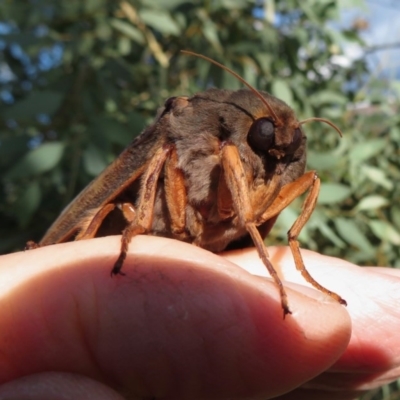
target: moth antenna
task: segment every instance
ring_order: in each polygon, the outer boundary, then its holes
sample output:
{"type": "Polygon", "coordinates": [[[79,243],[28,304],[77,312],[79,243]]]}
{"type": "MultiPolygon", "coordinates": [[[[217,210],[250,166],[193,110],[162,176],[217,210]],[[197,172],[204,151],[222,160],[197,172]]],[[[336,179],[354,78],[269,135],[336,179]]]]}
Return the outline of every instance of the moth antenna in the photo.
{"type": "Polygon", "coordinates": [[[266,106],[270,113],[273,119],[277,125],[282,125],[282,123],[277,116],[273,109],[266,100],[257,89],[247,82],[239,75],[235,72],[222,64],[206,56],[190,51],[185,50],[181,50],[182,53],[204,59],[205,60],[215,65],[228,72],[236,78],[242,83],[250,89],[262,102],[266,106]]]}
{"type": "Polygon", "coordinates": [[[312,117],[310,118],[309,118],[299,122],[299,125],[302,125],[308,122],[314,121],[318,121],[323,122],[327,124],[337,131],[341,138],[342,137],[343,137],[342,131],[333,123],[330,121],[326,119],[317,117],[312,117]]]}

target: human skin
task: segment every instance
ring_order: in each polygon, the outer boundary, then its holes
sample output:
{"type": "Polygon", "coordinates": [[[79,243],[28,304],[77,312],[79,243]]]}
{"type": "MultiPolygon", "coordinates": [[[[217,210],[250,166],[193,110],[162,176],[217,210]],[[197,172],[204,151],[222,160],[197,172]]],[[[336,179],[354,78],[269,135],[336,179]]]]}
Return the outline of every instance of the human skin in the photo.
{"type": "Polygon", "coordinates": [[[283,247],[268,247],[272,262],[284,280],[292,313],[284,319],[278,291],[253,249],[216,255],[196,247],[169,239],[141,236],[132,240],[124,267],[125,276],[109,276],[119,251],[120,236],[50,246],[0,257],[0,399],[155,399],[312,399],[354,399],[362,392],[400,377],[400,308],[400,271],[384,268],[361,268],[342,260],[303,250],[304,264],[317,281],[347,300],[348,306],[344,307],[308,285],[294,266],[289,248],[283,247]]]}

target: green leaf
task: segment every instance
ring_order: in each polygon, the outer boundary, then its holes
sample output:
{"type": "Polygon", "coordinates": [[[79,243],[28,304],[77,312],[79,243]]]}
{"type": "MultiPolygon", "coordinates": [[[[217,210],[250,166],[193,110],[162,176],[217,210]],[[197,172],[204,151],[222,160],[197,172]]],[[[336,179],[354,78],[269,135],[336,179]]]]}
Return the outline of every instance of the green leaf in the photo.
{"type": "Polygon", "coordinates": [[[312,8],[310,2],[306,2],[304,1],[300,3],[301,5],[301,7],[306,15],[308,20],[309,20],[314,24],[318,24],[319,19],[318,18],[313,7],[312,8]]]}
{"type": "Polygon", "coordinates": [[[16,179],[38,175],[48,171],[55,167],[61,159],[64,149],[64,143],[60,142],[44,143],[36,148],[30,151],[11,168],[5,175],[6,178],[11,179],[16,179]]]}
{"type": "Polygon", "coordinates": [[[218,31],[217,26],[210,20],[205,20],[203,26],[203,30],[205,38],[208,40],[211,45],[215,48],[217,52],[223,52],[222,47],[220,41],[219,42],[218,31]]]}
{"type": "Polygon", "coordinates": [[[326,170],[330,170],[337,166],[339,160],[332,155],[332,152],[316,152],[309,150],[307,156],[307,164],[311,169],[315,169],[319,171],[326,170]]]}
{"type": "Polygon", "coordinates": [[[400,208],[395,206],[394,206],[391,211],[391,221],[393,222],[394,226],[400,230],[400,208]]]}
{"type": "Polygon", "coordinates": [[[361,143],[355,144],[349,154],[352,163],[358,164],[380,153],[387,145],[387,141],[384,139],[373,139],[371,140],[365,141],[361,143]]]}
{"type": "Polygon", "coordinates": [[[24,99],[18,102],[13,106],[7,109],[3,112],[3,116],[7,119],[15,119],[21,121],[34,117],[39,114],[53,114],[59,107],[63,98],[61,93],[49,90],[38,92],[34,91],[24,99]]]}
{"type": "Polygon", "coordinates": [[[129,38],[125,37],[121,37],[118,41],[118,50],[119,52],[122,56],[127,55],[131,52],[131,42],[129,38]]]}
{"type": "Polygon", "coordinates": [[[383,241],[387,241],[397,246],[400,245],[400,235],[391,224],[385,221],[377,220],[369,220],[369,225],[374,234],[383,241]]]}
{"type": "MultiPolygon", "coordinates": [[[[226,71],[222,71],[222,74],[223,78],[221,84],[222,82],[222,87],[233,90],[237,90],[241,88],[241,84],[238,80],[238,79],[228,72],[226,71]]],[[[226,64],[227,67],[233,69],[231,68],[233,67],[228,64],[226,64]]],[[[215,78],[217,74],[212,74],[212,77],[215,78]]]]}
{"type": "Polygon", "coordinates": [[[325,104],[343,105],[347,104],[347,98],[343,95],[339,93],[332,91],[327,90],[323,90],[315,93],[309,97],[309,101],[314,105],[320,107],[325,104]]]}
{"type": "Polygon", "coordinates": [[[87,173],[93,176],[97,176],[101,172],[104,170],[107,165],[107,163],[104,158],[103,153],[96,147],[90,144],[87,149],[85,149],[83,156],[83,161],[84,167],[87,173]]]}
{"type": "Polygon", "coordinates": [[[360,201],[355,208],[359,211],[366,210],[371,210],[383,207],[388,205],[388,203],[389,203],[387,199],[381,196],[377,195],[369,195],[371,196],[367,196],[360,201]]]}
{"type": "Polygon", "coordinates": [[[363,11],[367,11],[368,9],[368,7],[365,1],[366,0],[338,0],[338,6],[342,9],[347,9],[358,8],[363,11]]]}
{"type": "MultiPolygon", "coordinates": [[[[289,206],[282,211],[279,215],[277,222],[277,226],[282,230],[281,235],[287,237],[286,233],[291,227],[295,221],[298,217],[300,211],[295,210],[293,206],[289,206]]],[[[309,233],[306,224],[299,236],[299,241],[306,243],[309,238],[309,233]]],[[[267,241],[268,244],[268,238],[267,241]]]]}
{"type": "Polygon", "coordinates": [[[345,242],[337,236],[335,232],[331,229],[327,223],[323,221],[322,221],[318,223],[318,228],[324,237],[325,237],[338,247],[341,248],[345,248],[346,246],[345,242]]]}
{"type": "Polygon", "coordinates": [[[141,114],[135,112],[131,112],[128,117],[128,120],[126,124],[121,123],[107,116],[101,116],[97,118],[93,118],[90,122],[89,137],[90,142],[100,149],[109,150],[109,146],[105,146],[105,144],[116,144],[123,147],[123,148],[129,145],[132,140],[141,132],[146,125],[145,120],[141,114]]]}
{"type": "Polygon", "coordinates": [[[361,170],[364,175],[368,177],[371,181],[383,187],[388,190],[392,190],[393,188],[393,183],[386,175],[384,171],[378,168],[370,166],[364,165],[363,165],[361,170]]]}
{"type": "Polygon", "coordinates": [[[240,0],[220,0],[221,9],[222,8],[224,8],[230,10],[239,10],[246,7],[246,1],[240,0]]]}
{"type": "Polygon", "coordinates": [[[260,66],[261,70],[264,74],[269,74],[271,70],[271,63],[273,58],[272,55],[262,52],[263,53],[258,53],[254,55],[254,57],[258,62],[260,66]]]}
{"type": "Polygon", "coordinates": [[[110,22],[111,26],[115,29],[124,34],[135,42],[142,45],[146,42],[145,41],[142,32],[134,26],[128,22],[113,18],[110,22]]]}
{"type": "Polygon", "coordinates": [[[101,0],[85,0],[85,2],[81,4],[83,5],[86,13],[93,13],[102,8],[103,6],[104,8],[104,2],[101,0]]]}
{"type": "Polygon", "coordinates": [[[202,22],[202,29],[204,36],[215,50],[218,53],[222,53],[223,51],[219,38],[218,34],[219,34],[217,25],[211,20],[205,9],[200,9],[197,13],[198,17],[202,22]]]}
{"type": "Polygon", "coordinates": [[[139,15],[144,23],[149,26],[161,33],[165,35],[169,35],[178,36],[181,32],[180,28],[176,22],[173,19],[169,13],[160,10],[148,9],[146,8],[139,11],[139,15]]]}
{"type": "Polygon", "coordinates": [[[346,199],[350,195],[351,191],[350,187],[342,184],[332,183],[322,183],[320,193],[318,199],[318,204],[331,204],[340,202],[346,199]]]}
{"type": "Polygon", "coordinates": [[[371,245],[365,236],[360,230],[356,223],[352,219],[342,218],[335,218],[334,223],[337,230],[341,237],[345,239],[349,243],[355,246],[361,250],[365,252],[373,253],[371,245]]]}
{"type": "Polygon", "coordinates": [[[26,227],[30,221],[33,214],[37,209],[40,203],[41,199],[41,189],[39,184],[36,180],[29,183],[24,186],[23,192],[19,194],[18,199],[14,206],[15,210],[15,215],[17,216],[18,222],[21,227],[26,227]]]}
{"type": "Polygon", "coordinates": [[[162,2],[159,1],[161,0],[146,0],[146,4],[148,7],[155,8],[161,8],[165,10],[172,10],[183,4],[187,3],[187,0],[170,0],[162,2]]]}
{"type": "Polygon", "coordinates": [[[27,145],[29,140],[30,139],[28,135],[20,135],[16,136],[11,136],[0,140],[0,165],[1,169],[6,169],[10,167],[16,160],[24,155],[29,150],[27,145]]]}
{"type": "Polygon", "coordinates": [[[289,105],[293,103],[293,98],[292,91],[287,82],[281,79],[274,79],[273,83],[272,84],[272,94],[283,101],[289,105]]]}

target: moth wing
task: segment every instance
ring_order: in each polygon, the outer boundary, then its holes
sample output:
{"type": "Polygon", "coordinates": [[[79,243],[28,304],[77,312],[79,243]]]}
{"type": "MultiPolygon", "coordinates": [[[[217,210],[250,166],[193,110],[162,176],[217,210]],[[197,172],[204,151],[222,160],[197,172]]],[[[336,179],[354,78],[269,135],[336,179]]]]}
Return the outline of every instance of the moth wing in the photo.
{"type": "Polygon", "coordinates": [[[48,230],[40,242],[40,245],[46,245],[64,242],[69,240],[79,229],[81,221],[85,220],[92,210],[98,209],[111,202],[138,179],[144,171],[148,162],[157,149],[163,144],[163,136],[160,132],[160,126],[156,122],[143,131],[125,150],[68,205],[48,230]]]}

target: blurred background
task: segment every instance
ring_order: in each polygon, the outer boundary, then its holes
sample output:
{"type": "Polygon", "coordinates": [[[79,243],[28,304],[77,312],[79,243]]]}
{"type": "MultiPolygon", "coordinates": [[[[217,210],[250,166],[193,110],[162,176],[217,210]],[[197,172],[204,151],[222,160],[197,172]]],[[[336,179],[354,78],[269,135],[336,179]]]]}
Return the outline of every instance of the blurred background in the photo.
{"type": "MultiPolygon", "coordinates": [[[[189,49],[217,60],[238,73],[251,84],[282,99],[295,109],[300,119],[316,116],[330,119],[343,130],[342,140],[330,126],[318,123],[307,124],[304,129],[308,138],[308,168],[317,170],[323,182],[318,207],[300,237],[302,246],[327,254],[341,257],[360,265],[400,266],[400,116],[398,112],[400,92],[400,26],[396,24],[400,17],[400,3],[394,0],[202,0],[140,0],[19,0],[2,0],[0,4],[0,253],[21,250],[27,240],[38,240],[60,212],[88,182],[99,174],[153,119],[157,109],[171,95],[190,95],[211,86],[235,89],[243,87],[235,78],[205,61],[180,54],[180,49],[189,49]]],[[[300,211],[301,200],[284,210],[266,244],[285,244],[287,231],[300,211]]],[[[399,385],[394,384],[367,394],[362,399],[400,399],[399,385]]]]}

